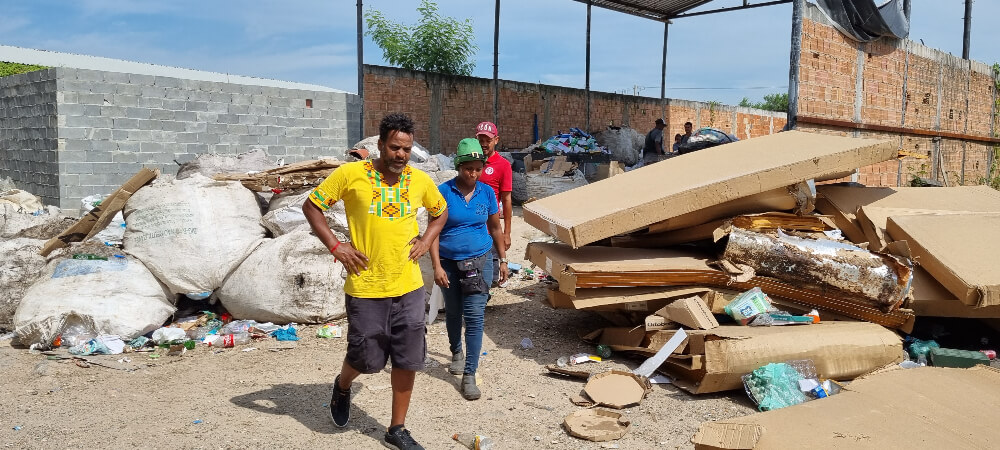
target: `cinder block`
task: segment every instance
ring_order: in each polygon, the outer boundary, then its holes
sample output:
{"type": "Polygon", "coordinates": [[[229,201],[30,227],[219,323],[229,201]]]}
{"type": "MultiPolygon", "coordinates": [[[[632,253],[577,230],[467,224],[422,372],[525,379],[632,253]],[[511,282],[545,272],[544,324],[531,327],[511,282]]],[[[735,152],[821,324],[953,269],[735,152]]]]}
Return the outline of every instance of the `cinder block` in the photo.
{"type": "Polygon", "coordinates": [[[241,115],[242,114],[248,114],[250,106],[248,105],[241,105],[229,104],[227,109],[228,113],[233,114],[241,115]]]}
{"type": "Polygon", "coordinates": [[[117,106],[133,107],[137,107],[138,105],[139,96],[119,94],[112,95],[111,103],[117,106]]]}
{"type": "Polygon", "coordinates": [[[260,144],[259,136],[243,135],[238,135],[238,144],[260,144]]]}
{"type": "Polygon", "coordinates": [[[190,154],[201,154],[208,153],[209,149],[209,145],[202,143],[190,143],[186,145],[186,152],[190,154]]]}
{"type": "Polygon", "coordinates": [[[117,146],[115,142],[110,141],[91,140],[93,148],[90,152],[108,152],[117,150],[117,146]]]}
{"type": "Polygon", "coordinates": [[[95,150],[86,152],[86,162],[99,163],[107,163],[112,162],[112,154],[111,150],[103,149],[101,150],[95,150]]]}
{"type": "Polygon", "coordinates": [[[209,101],[216,103],[221,103],[230,104],[232,101],[232,95],[228,93],[224,93],[220,91],[218,92],[211,92],[209,96],[209,101]]]}
{"type": "Polygon", "coordinates": [[[184,132],[182,133],[177,133],[175,137],[175,142],[180,143],[198,143],[198,133],[190,133],[184,132]]]}
{"type": "Polygon", "coordinates": [[[261,116],[259,117],[269,116],[268,112],[268,108],[266,106],[256,105],[250,105],[248,109],[248,113],[252,115],[261,116]]]}
{"type": "Polygon", "coordinates": [[[182,80],[177,78],[156,76],[154,80],[154,85],[159,87],[174,88],[182,88],[182,80]]]}
{"type": "Polygon", "coordinates": [[[189,111],[174,111],[174,120],[181,121],[193,121],[198,120],[198,117],[201,113],[189,111]]]}
{"type": "Polygon", "coordinates": [[[139,129],[139,123],[138,119],[120,118],[114,118],[111,126],[117,129],[139,129]]]}
{"type": "Polygon", "coordinates": [[[113,163],[126,163],[133,164],[138,162],[138,158],[136,154],[132,152],[126,152],[121,151],[112,153],[113,163]]]}
{"type": "Polygon", "coordinates": [[[209,102],[208,104],[207,111],[215,113],[220,113],[220,114],[229,112],[229,103],[223,103],[209,102]]]}
{"type": "Polygon", "coordinates": [[[151,117],[151,113],[150,109],[146,108],[133,107],[129,107],[125,109],[125,117],[129,118],[140,119],[148,119],[151,117]]]}
{"type": "Polygon", "coordinates": [[[217,123],[234,124],[239,124],[239,116],[232,114],[220,114],[217,119],[217,123]]]}
{"type": "Polygon", "coordinates": [[[164,93],[164,98],[169,99],[185,100],[186,103],[188,96],[188,91],[183,89],[165,88],[164,93]]]}
{"type": "Polygon", "coordinates": [[[277,145],[279,142],[279,136],[271,135],[265,135],[260,137],[258,142],[262,145],[277,145]]]}
{"type": "Polygon", "coordinates": [[[198,133],[198,142],[206,144],[216,144],[220,143],[220,136],[217,134],[209,132],[204,133],[198,133]]]}
{"type": "Polygon", "coordinates": [[[118,147],[118,151],[123,152],[140,152],[140,142],[130,141],[118,141],[116,143],[118,147]]]}
{"type": "Polygon", "coordinates": [[[208,111],[208,103],[199,101],[187,101],[184,108],[188,111],[208,111]]]}
{"type": "Polygon", "coordinates": [[[103,72],[95,70],[87,69],[77,69],[76,74],[76,79],[82,81],[100,82],[104,80],[103,72]]]}
{"type": "Polygon", "coordinates": [[[239,124],[245,124],[249,125],[258,123],[258,116],[250,115],[238,115],[237,118],[239,124]]]}
{"type": "Polygon", "coordinates": [[[59,152],[58,158],[60,163],[72,163],[87,162],[87,151],[78,151],[64,150],[59,152]]]}
{"type": "Polygon", "coordinates": [[[136,142],[159,142],[162,140],[154,139],[152,130],[136,130],[128,130],[128,140],[136,142]]]}
{"type": "Polygon", "coordinates": [[[195,101],[210,102],[211,97],[210,93],[198,90],[187,90],[187,101],[195,101]]]}
{"type": "Polygon", "coordinates": [[[103,105],[107,96],[103,94],[92,93],[88,92],[79,92],[78,95],[78,102],[81,104],[99,105],[103,105]]]}
{"type": "Polygon", "coordinates": [[[173,120],[175,117],[175,111],[171,110],[159,109],[151,109],[149,118],[157,120],[173,120]]]}
{"type": "Polygon", "coordinates": [[[149,119],[138,119],[138,128],[141,130],[158,130],[162,129],[162,121],[149,119]]]}
{"type": "Polygon", "coordinates": [[[131,84],[144,85],[148,86],[153,85],[155,81],[155,77],[150,75],[136,74],[129,74],[129,81],[131,84]]]}
{"type": "Polygon", "coordinates": [[[143,108],[154,108],[158,109],[163,107],[164,99],[156,97],[140,97],[137,102],[137,106],[143,108]]]}
{"type": "Polygon", "coordinates": [[[205,132],[207,129],[207,123],[202,121],[197,122],[185,122],[183,131],[190,132],[205,132]]]}
{"type": "Polygon", "coordinates": [[[140,142],[140,151],[143,153],[155,153],[163,151],[163,144],[158,142],[140,142]]]}
{"type": "Polygon", "coordinates": [[[126,108],[121,106],[100,106],[100,111],[99,115],[105,117],[117,118],[121,118],[125,117],[126,108]]]}
{"type": "Polygon", "coordinates": [[[162,108],[175,111],[184,111],[186,106],[186,100],[178,99],[162,99],[162,108]]]}

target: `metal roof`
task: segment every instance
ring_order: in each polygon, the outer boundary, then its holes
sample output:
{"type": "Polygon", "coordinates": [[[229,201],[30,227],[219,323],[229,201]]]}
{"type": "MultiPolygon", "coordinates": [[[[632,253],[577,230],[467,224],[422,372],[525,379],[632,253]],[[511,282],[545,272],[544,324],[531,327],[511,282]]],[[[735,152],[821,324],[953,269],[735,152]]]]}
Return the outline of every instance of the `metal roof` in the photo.
{"type": "Polygon", "coordinates": [[[581,3],[616,11],[658,21],[665,21],[675,18],[746,9],[785,3],[789,3],[793,0],[775,0],[752,4],[747,0],[743,0],[742,5],[692,13],[686,12],[711,2],[713,0],[574,0],[581,3]]]}

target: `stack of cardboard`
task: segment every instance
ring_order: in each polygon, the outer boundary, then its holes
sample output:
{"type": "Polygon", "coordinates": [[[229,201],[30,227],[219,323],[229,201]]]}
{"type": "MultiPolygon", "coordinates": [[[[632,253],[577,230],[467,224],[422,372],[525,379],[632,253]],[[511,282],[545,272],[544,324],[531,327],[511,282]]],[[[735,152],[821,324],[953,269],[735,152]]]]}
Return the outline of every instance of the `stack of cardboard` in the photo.
{"type": "Polygon", "coordinates": [[[599,342],[648,354],[656,351],[679,326],[688,331],[688,340],[659,369],[675,377],[676,384],[692,392],[701,393],[740,388],[739,377],[766,363],[811,357],[824,378],[849,379],[903,358],[900,338],[888,328],[909,330],[915,315],[900,306],[913,284],[920,284],[907,257],[839,238],[837,227],[849,238],[859,237],[855,229],[843,230],[842,224],[857,217],[823,211],[825,215],[812,214],[817,198],[813,182],[838,178],[855,168],[896,158],[894,143],[796,132],[786,132],[699,151],[524,205],[525,220],[563,243],[531,243],[525,256],[559,282],[547,296],[552,307],[595,310],[624,328],[590,337],[599,342]],[[717,322],[714,318],[735,295],[757,286],[783,308],[795,313],[818,309],[825,323],[803,326],[754,328],[717,322]],[[736,229],[744,242],[779,245],[724,252],[732,244],[736,229]],[[867,269],[854,284],[844,278],[867,269]]]}

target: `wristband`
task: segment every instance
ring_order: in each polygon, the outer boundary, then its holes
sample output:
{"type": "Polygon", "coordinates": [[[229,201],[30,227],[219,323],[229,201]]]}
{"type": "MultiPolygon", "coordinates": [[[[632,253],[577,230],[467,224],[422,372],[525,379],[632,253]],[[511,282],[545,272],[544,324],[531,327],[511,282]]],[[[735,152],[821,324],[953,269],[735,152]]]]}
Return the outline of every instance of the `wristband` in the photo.
{"type": "Polygon", "coordinates": [[[329,250],[332,255],[337,248],[338,248],[341,243],[341,242],[338,241],[333,247],[329,249],[329,250]]]}

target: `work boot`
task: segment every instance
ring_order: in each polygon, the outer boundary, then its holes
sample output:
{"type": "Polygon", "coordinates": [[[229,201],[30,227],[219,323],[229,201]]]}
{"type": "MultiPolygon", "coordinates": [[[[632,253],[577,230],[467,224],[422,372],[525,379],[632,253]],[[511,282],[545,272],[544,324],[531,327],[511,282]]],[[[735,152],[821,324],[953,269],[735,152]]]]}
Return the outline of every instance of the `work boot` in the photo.
{"type": "Polygon", "coordinates": [[[338,427],[345,427],[350,419],[351,397],[350,388],[344,390],[339,387],[339,381],[340,377],[339,374],[334,383],[333,392],[330,404],[330,411],[334,424],[338,427]]]}
{"type": "Polygon", "coordinates": [[[452,361],[449,366],[448,370],[450,374],[456,375],[460,375],[464,373],[465,361],[465,357],[464,352],[460,351],[452,354],[452,361]]]}
{"type": "Polygon", "coordinates": [[[476,378],[474,374],[472,375],[466,374],[463,375],[461,387],[463,397],[467,400],[476,400],[481,397],[481,393],[476,384],[476,378]]]}
{"type": "Polygon", "coordinates": [[[423,450],[425,449],[412,438],[409,431],[402,425],[398,425],[396,426],[390,427],[386,433],[382,442],[385,447],[398,450],[423,450]]]}

